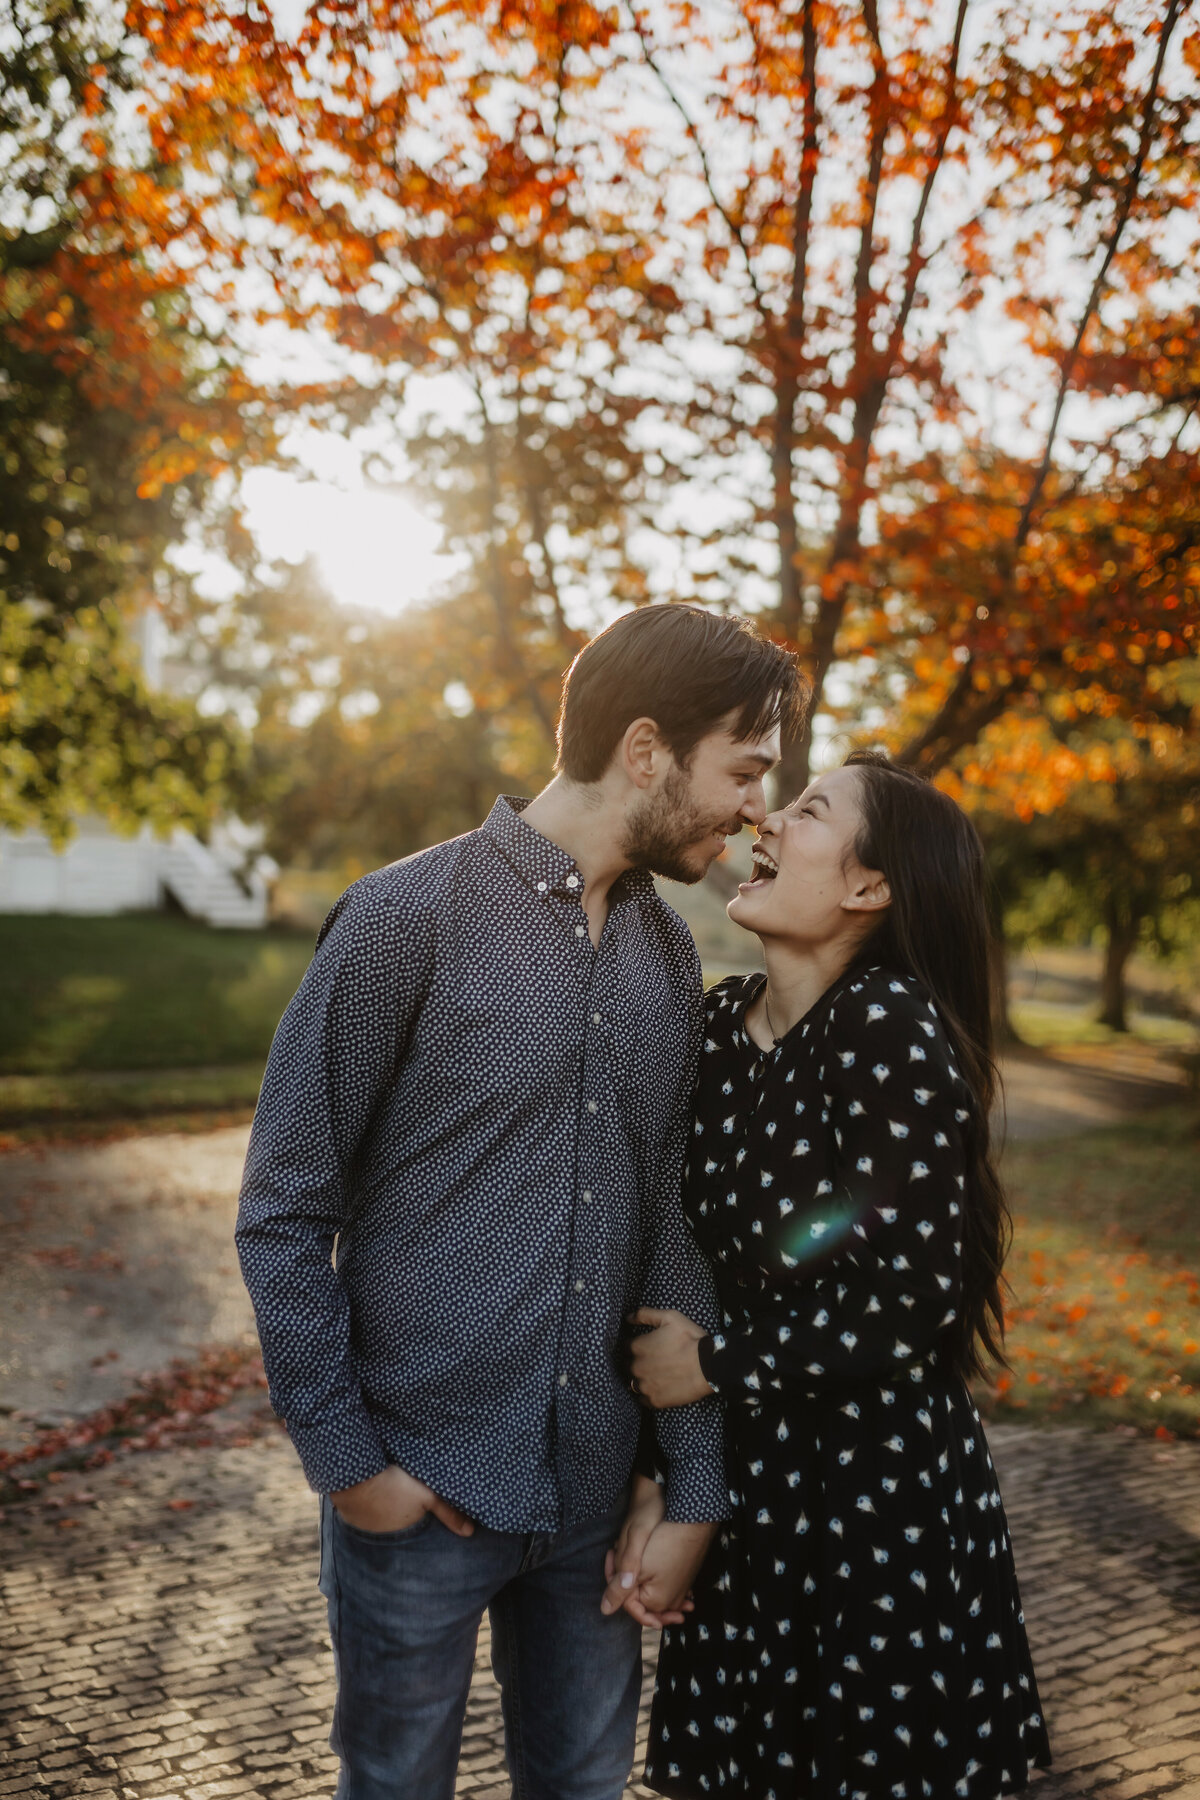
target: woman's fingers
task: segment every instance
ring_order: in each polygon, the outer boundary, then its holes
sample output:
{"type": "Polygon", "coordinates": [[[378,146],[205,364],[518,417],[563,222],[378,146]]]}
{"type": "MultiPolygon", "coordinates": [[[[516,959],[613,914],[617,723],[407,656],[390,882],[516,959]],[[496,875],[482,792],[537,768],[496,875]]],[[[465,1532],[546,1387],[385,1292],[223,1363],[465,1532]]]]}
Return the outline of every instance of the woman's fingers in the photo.
{"type": "Polygon", "coordinates": [[[665,1324],[674,1316],[679,1316],[669,1311],[665,1311],[646,1307],[642,1307],[628,1315],[628,1321],[633,1324],[656,1327],[665,1324]]]}

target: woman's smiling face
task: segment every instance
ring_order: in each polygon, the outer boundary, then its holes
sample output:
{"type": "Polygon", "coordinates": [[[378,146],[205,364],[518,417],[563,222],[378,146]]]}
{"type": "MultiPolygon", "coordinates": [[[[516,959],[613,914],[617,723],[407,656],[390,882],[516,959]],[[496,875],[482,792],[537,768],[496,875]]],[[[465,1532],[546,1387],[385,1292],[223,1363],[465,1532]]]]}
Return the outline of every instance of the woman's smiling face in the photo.
{"type": "Polygon", "coordinates": [[[733,922],[761,936],[819,945],[833,941],[868,920],[855,915],[878,915],[890,901],[886,880],[879,872],[863,868],[854,848],[862,826],[860,778],[853,767],[835,770],[814,780],[789,807],[766,816],[754,846],[755,878],[742,884],[727,910],[733,922]]]}

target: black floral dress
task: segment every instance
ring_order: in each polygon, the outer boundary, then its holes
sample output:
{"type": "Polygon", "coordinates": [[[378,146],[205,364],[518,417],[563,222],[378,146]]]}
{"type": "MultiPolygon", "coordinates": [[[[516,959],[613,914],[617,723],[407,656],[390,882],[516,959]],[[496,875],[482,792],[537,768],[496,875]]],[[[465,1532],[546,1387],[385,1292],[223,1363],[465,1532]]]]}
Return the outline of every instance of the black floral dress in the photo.
{"type": "Polygon", "coordinates": [[[735,977],[710,990],[686,1195],[689,1224],[714,1265],[724,1309],[724,1329],[701,1346],[702,1367],[726,1406],[734,1519],[721,1532],[695,1586],[696,1611],[663,1636],[645,1779],[668,1796],[737,1796],[744,1800],[985,1800],[1026,1787],[1030,1769],[1050,1762],[1001,1499],[977,1411],[938,1345],[959,1300],[968,1096],[931,999],[919,983],[876,968],[846,975],[770,1053],[757,1049],[742,1021],[763,977],[735,977]]]}

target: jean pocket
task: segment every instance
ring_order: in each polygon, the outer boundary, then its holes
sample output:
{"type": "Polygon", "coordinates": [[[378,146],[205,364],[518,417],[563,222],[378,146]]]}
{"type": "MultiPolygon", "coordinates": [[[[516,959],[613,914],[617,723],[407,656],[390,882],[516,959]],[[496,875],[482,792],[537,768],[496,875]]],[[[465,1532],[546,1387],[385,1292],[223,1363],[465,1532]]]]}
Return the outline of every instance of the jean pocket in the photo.
{"type": "Polygon", "coordinates": [[[427,1530],[433,1519],[433,1511],[427,1510],[410,1525],[397,1530],[382,1532],[371,1531],[350,1523],[333,1507],[335,1527],[339,1534],[369,1545],[392,1545],[406,1542],[419,1536],[427,1530]]]}

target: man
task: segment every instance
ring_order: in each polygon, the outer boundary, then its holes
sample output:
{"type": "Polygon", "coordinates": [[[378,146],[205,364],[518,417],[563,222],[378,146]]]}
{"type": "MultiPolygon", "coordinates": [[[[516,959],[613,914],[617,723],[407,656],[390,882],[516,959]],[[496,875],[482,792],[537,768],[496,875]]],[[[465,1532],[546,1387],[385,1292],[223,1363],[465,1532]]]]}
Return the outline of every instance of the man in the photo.
{"type": "Polygon", "coordinates": [[[763,780],[801,703],[792,658],[739,622],[675,604],[623,616],[582,651],[565,678],[556,779],[532,802],[500,798],[482,827],[363,878],[336,905],[274,1043],[252,1132],[237,1232],[243,1271],[255,1305],[272,1394],[322,1504],[322,1572],[340,1689],[331,1741],[342,1759],[341,1800],[451,1800],[479,1621],[489,1611],[514,1789],[523,1800],[618,1800],[632,1761],[647,1596],[675,1605],[727,1505],[718,1408],[710,1401],[657,1416],[657,1464],[666,1470],[666,1516],[650,1538],[628,1606],[601,1612],[606,1553],[619,1532],[640,1420],[617,1356],[626,1313],[643,1304],[716,1323],[710,1281],[681,1220],[678,1191],[700,1010],[700,968],[688,930],[655,893],[650,871],[697,882],[732,834],[764,817],[763,780]]]}

